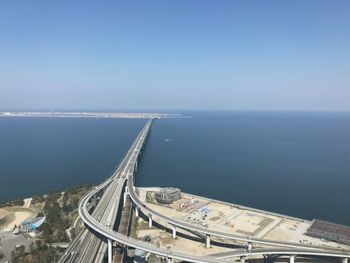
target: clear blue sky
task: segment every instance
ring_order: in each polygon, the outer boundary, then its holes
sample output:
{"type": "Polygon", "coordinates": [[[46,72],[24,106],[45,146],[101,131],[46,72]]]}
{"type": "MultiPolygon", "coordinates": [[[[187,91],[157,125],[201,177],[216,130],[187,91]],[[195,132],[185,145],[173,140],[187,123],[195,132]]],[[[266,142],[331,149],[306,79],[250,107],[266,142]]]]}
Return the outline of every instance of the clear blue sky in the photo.
{"type": "Polygon", "coordinates": [[[350,110],[350,1],[327,0],[253,1],[249,0],[235,1],[178,0],[169,1],[35,1],[3,0],[0,5],[0,110],[33,109],[89,109],[94,110],[151,109],[282,110],[350,110]]]}

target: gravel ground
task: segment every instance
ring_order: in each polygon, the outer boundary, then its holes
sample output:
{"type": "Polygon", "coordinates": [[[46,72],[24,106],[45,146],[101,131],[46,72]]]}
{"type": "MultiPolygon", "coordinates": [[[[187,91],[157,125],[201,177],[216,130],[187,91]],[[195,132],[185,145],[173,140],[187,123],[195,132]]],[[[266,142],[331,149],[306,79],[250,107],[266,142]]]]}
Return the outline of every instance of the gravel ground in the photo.
{"type": "Polygon", "coordinates": [[[10,256],[12,251],[14,250],[17,245],[24,245],[27,250],[31,242],[35,242],[35,238],[26,237],[26,236],[20,233],[21,234],[16,235],[11,232],[2,232],[4,233],[0,233],[0,252],[2,252],[3,253],[5,257],[1,259],[0,258],[0,263],[3,263],[9,260],[10,260],[10,256]]]}

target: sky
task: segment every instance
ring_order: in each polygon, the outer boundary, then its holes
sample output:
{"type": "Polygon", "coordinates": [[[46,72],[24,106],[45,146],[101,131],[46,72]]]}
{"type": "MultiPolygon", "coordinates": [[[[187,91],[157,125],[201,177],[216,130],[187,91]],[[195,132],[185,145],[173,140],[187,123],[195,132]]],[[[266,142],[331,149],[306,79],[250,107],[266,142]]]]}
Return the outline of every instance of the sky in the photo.
{"type": "Polygon", "coordinates": [[[46,1],[2,0],[0,4],[0,110],[150,110],[350,110],[350,0],[307,0],[271,1],[267,0],[217,1],[198,0],[122,1],[46,1]]]}

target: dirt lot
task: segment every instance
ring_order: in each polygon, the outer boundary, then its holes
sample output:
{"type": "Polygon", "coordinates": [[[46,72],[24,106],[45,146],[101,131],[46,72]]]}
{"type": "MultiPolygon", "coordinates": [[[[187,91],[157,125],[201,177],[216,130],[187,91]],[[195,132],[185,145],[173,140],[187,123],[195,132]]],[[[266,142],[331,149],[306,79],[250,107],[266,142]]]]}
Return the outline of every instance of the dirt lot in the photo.
{"type": "Polygon", "coordinates": [[[15,225],[18,225],[25,220],[27,220],[36,217],[37,213],[37,211],[33,209],[29,208],[19,207],[6,207],[2,209],[6,212],[2,215],[4,215],[0,220],[0,231],[3,230],[11,230],[13,229],[15,225]]]}

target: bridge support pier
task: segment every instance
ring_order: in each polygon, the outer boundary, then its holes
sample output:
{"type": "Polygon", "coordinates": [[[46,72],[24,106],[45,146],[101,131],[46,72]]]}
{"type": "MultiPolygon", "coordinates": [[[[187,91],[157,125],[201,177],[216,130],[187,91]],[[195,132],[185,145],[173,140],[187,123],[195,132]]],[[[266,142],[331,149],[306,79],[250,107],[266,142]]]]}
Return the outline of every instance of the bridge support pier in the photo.
{"type": "Polygon", "coordinates": [[[246,258],[243,256],[240,257],[240,262],[243,263],[245,263],[246,258]]]}
{"type": "Polygon", "coordinates": [[[172,226],[172,238],[175,239],[176,237],[176,227],[174,226],[172,226]]]}
{"type": "Polygon", "coordinates": [[[112,263],[113,259],[112,250],[112,240],[108,239],[108,263],[112,263]]]}
{"type": "Polygon", "coordinates": [[[139,210],[138,206],[135,206],[135,216],[138,217],[139,217],[139,210]]]}
{"type": "Polygon", "coordinates": [[[129,193],[128,187],[126,184],[125,189],[124,195],[123,198],[124,196],[123,201],[123,207],[125,207],[126,203],[127,196],[129,193]]]}
{"type": "Polygon", "coordinates": [[[206,248],[210,248],[210,236],[208,235],[206,235],[206,248]]]}
{"type": "Polygon", "coordinates": [[[293,254],[291,257],[290,255],[289,263],[294,263],[295,261],[295,257],[293,254]]]}
{"type": "Polygon", "coordinates": [[[123,197],[123,209],[126,205],[127,193],[125,190],[123,197]]]}
{"type": "Polygon", "coordinates": [[[263,255],[264,259],[264,263],[270,263],[270,260],[271,256],[269,255],[263,255]]]}
{"type": "Polygon", "coordinates": [[[97,196],[98,195],[94,194],[92,200],[92,204],[94,208],[96,207],[97,203],[97,196]]]}
{"type": "Polygon", "coordinates": [[[150,214],[148,218],[149,220],[149,228],[152,228],[152,217],[150,214]]]}
{"type": "Polygon", "coordinates": [[[348,263],[348,258],[342,258],[341,262],[344,263],[348,263]]]}
{"type": "Polygon", "coordinates": [[[253,247],[251,242],[249,242],[248,241],[247,245],[246,249],[247,247],[247,252],[249,252],[250,253],[252,249],[252,247],[253,247]]]}

